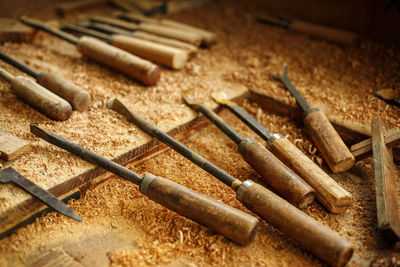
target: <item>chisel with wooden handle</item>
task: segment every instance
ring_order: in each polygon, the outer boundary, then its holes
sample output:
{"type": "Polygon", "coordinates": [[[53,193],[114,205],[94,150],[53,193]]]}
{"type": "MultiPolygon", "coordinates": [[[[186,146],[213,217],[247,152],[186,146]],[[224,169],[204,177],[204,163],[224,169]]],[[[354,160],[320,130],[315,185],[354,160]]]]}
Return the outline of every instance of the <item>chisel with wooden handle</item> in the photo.
{"type": "Polygon", "coordinates": [[[153,61],[151,62],[159,63],[174,69],[181,69],[186,65],[188,58],[188,54],[186,51],[176,48],[129,36],[118,34],[109,35],[90,29],[76,25],[70,24],[63,24],[61,28],[64,30],[68,30],[77,32],[81,34],[88,35],[102,39],[114,46],[122,49],[135,55],[153,61]]]}
{"type": "Polygon", "coordinates": [[[196,46],[198,46],[201,44],[202,38],[200,34],[184,31],[179,29],[173,28],[167,26],[159,25],[148,23],[140,23],[140,24],[129,22],[114,18],[103,16],[90,16],[89,20],[108,24],[132,31],[140,30],[146,32],[186,42],[196,46]]]}
{"type": "Polygon", "coordinates": [[[341,138],[325,115],[321,111],[316,108],[311,108],[306,101],[292,84],[287,76],[288,70],[286,64],[284,67],[284,73],[282,77],[274,75],[272,77],[282,82],[286,88],[295,98],[297,103],[303,111],[303,122],[308,133],[311,137],[318,150],[320,151],[328,165],[334,173],[342,172],[348,170],[354,165],[355,159],[341,138]]]}
{"type": "Polygon", "coordinates": [[[41,112],[50,118],[56,120],[65,120],[69,118],[72,112],[72,108],[70,104],[66,101],[42,86],[25,77],[21,76],[14,76],[6,71],[0,67],[0,77],[9,82],[13,90],[17,96],[23,100],[28,104],[41,112]]]}
{"type": "Polygon", "coordinates": [[[229,206],[221,202],[217,201],[169,180],[149,173],[144,176],[138,174],[118,164],[55,134],[38,127],[38,124],[31,124],[30,129],[32,133],[48,142],[74,154],[86,161],[101,167],[139,186],[140,192],[152,200],[212,230],[241,245],[247,245],[253,240],[258,230],[259,221],[254,217],[246,213],[229,206]]]}
{"type": "Polygon", "coordinates": [[[146,85],[154,85],[160,80],[160,68],[151,62],[135,56],[130,53],[108,44],[102,41],[92,37],[86,37],[86,36],[79,38],[65,32],[49,27],[39,20],[31,18],[23,17],[19,20],[28,25],[40,29],[56,36],[71,43],[76,45],[81,53],[95,61],[119,71],[132,78],[146,85]]]}
{"type": "Polygon", "coordinates": [[[129,109],[117,99],[112,99],[107,103],[107,107],[123,115],[128,121],[136,124],[140,129],[164,143],[231,188],[236,192],[236,198],[249,209],[261,217],[268,223],[299,243],[304,249],[310,252],[322,260],[333,266],[343,266],[350,258],[353,252],[352,245],[338,235],[329,228],[324,226],[313,219],[306,214],[264,187],[250,180],[242,182],[216,166],[157,128],[129,109]]]}
{"type": "Polygon", "coordinates": [[[142,23],[146,23],[157,24],[179,29],[190,32],[199,33],[202,37],[202,46],[209,47],[215,44],[217,40],[215,33],[186,24],[167,19],[155,19],[144,16],[140,14],[130,13],[124,13],[118,15],[119,18],[142,23]]]}
{"type": "Polygon", "coordinates": [[[215,101],[225,106],[255,132],[266,141],[271,152],[279,159],[294,171],[315,190],[316,197],[330,212],[337,213],[343,213],[352,203],[352,199],[351,194],[344,189],[309,158],[304,154],[293,144],[286,138],[280,134],[273,134],[269,131],[254,118],[234,102],[229,100],[224,92],[213,93],[212,96],[215,101]]]}
{"type": "Polygon", "coordinates": [[[1,59],[19,69],[32,77],[36,79],[36,82],[54,93],[64,99],[68,101],[71,105],[73,109],[78,110],[83,110],[88,107],[91,101],[91,98],[89,93],[78,86],[67,80],[55,74],[48,72],[43,72],[39,73],[30,68],[24,64],[0,52],[0,59],[1,59]]]}
{"type": "Polygon", "coordinates": [[[262,178],[262,180],[268,184],[282,196],[282,197],[295,206],[301,209],[306,207],[314,201],[315,194],[313,189],[295,173],[285,165],[269,151],[257,142],[249,138],[244,138],[241,136],[230,127],[213,111],[195,100],[194,95],[192,91],[186,91],[183,96],[185,103],[201,113],[211,121],[223,132],[235,142],[238,146],[239,153],[243,156],[243,158],[262,178]]]}

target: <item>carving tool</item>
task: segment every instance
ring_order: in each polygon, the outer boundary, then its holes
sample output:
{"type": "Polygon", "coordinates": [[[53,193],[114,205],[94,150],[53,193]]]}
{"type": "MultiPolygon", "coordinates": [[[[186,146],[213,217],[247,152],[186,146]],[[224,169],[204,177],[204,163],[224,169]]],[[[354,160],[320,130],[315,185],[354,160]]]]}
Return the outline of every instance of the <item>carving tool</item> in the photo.
{"type": "Polygon", "coordinates": [[[101,39],[114,46],[122,49],[135,55],[172,68],[175,69],[181,69],[186,65],[188,58],[188,54],[186,51],[176,48],[129,36],[118,34],[109,35],[91,29],[71,24],[63,24],[61,29],[77,32],[81,34],[88,35],[101,39]]]}
{"type": "Polygon", "coordinates": [[[387,89],[383,89],[376,92],[375,95],[389,104],[394,105],[400,108],[400,97],[395,95],[397,94],[396,93],[394,89],[389,88],[387,89]]]}
{"type": "Polygon", "coordinates": [[[303,121],[307,131],[311,137],[319,151],[320,151],[331,170],[335,173],[346,171],[354,165],[355,159],[339,135],[324,114],[316,108],[311,108],[306,101],[292,84],[287,76],[288,72],[286,64],[284,67],[284,73],[282,77],[274,75],[270,75],[277,80],[281,81],[289,92],[295,97],[297,103],[303,111],[303,121]]]}
{"type": "Polygon", "coordinates": [[[16,95],[27,103],[52,119],[59,120],[64,120],[68,119],[72,112],[72,108],[70,104],[65,100],[38,84],[25,77],[21,76],[14,76],[9,73],[0,67],[0,77],[9,82],[12,88],[16,95]]]}
{"type": "Polygon", "coordinates": [[[229,206],[221,202],[217,201],[169,180],[149,173],[144,176],[138,174],[116,163],[63,138],[55,134],[40,128],[35,124],[31,124],[30,129],[32,133],[50,143],[68,151],[76,155],[86,161],[99,166],[139,186],[140,192],[152,200],[171,210],[172,210],[216,232],[241,245],[247,245],[253,240],[258,229],[259,222],[255,217],[229,206]]]}
{"type": "Polygon", "coordinates": [[[184,31],[179,29],[173,28],[166,26],[147,23],[140,23],[140,24],[129,22],[122,20],[110,17],[102,16],[91,16],[88,20],[104,23],[132,31],[136,31],[138,30],[178,40],[197,46],[201,45],[202,38],[200,34],[184,31]]]}
{"type": "Polygon", "coordinates": [[[152,18],[136,13],[123,13],[118,15],[118,17],[126,20],[138,22],[143,23],[148,23],[162,25],[183,30],[185,31],[197,33],[202,36],[202,46],[209,47],[215,44],[217,40],[215,33],[186,24],[167,19],[156,19],[152,18]]]}
{"type": "Polygon", "coordinates": [[[388,149],[385,143],[386,129],[384,122],[378,117],[373,119],[371,124],[372,134],[372,145],[374,164],[375,183],[376,201],[378,226],[378,230],[382,231],[385,236],[392,240],[400,238],[400,221],[397,198],[398,198],[397,189],[398,188],[395,175],[395,170],[392,153],[391,149],[388,149]]]}
{"type": "Polygon", "coordinates": [[[272,153],[279,159],[293,170],[310,185],[315,191],[317,199],[330,211],[336,213],[343,213],[352,203],[352,199],[351,194],[346,191],[335,181],[294,145],[290,141],[280,134],[273,134],[269,131],[254,118],[234,102],[229,100],[225,92],[218,92],[211,95],[216,102],[225,106],[255,132],[266,141],[272,153]]]}
{"type": "Polygon", "coordinates": [[[164,143],[234,190],[236,194],[237,199],[249,209],[261,217],[268,223],[299,243],[303,248],[329,264],[335,266],[343,266],[350,258],[353,252],[352,245],[338,235],[329,228],[322,225],[306,214],[264,187],[250,180],[242,182],[235,178],[216,166],[157,128],[146,121],[141,117],[130,110],[122,103],[117,99],[111,99],[106,106],[122,115],[129,121],[138,125],[140,129],[164,143]]]}
{"type": "Polygon", "coordinates": [[[86,36],[79,38],[60,30],[54,29],[48,26],[39,20],[33,18],[23,17],[19,20],[28,25],[40,29],[71,43],[77,46],[80,52],[91,59],[116,70],[117,70],[134,79],[141,82],[146,85],[154,85],[160,80],[160,70],[158,66],[149,61],[140,58],[120,49],[95,38],[86,36]]]}
{"type": "Polygon", "coordinates": [[[60,213],[77,221],[81,222],[82,220],[70,207],[63,202],[54,197],[53,195],[39,187],[28,179],[23,176],[18,172],[12,168],[8,167],[0,171],[0,182],[4,184],[9,183],[13,183],[21,188],[42,202],[56,211],[60,213]]]}
{"type": "Polygon", "coordinates": [[[8,63],[22,71],[27,74],[36,79],[36,82],[54,93],[64,99],[68,101],[71,105],[73,109],[78,110],[84,110],[90,104],[91,98],[89,93],[71,82],[65,79],[60,76],[53,74],[49,72],[43,72],[39,73],[30,68],[24,64],[0,52],[0,59],[8,63]]]}
{"type": "Polygon", "coordinates": [[[261,175],[263,181],[267,183],[285,199],[292,204],[300,208],[305,208],[314,201],[315,194],[313,189],[296,174],[284,164],[268,150],[257,142],[249,138],[243,138],[228,125],[213,111],[195,100],[194,93],[191,91],[186,91],[183,96],[183,98],[186,104],[201,113],[211,121],[223,132],[235,142],[238,146],[238,150],[246,162],[261,175]]]}
{"type": "Polygon", "coordinates": [[[197,47],[191,44],[185,42],[170,38],[164,37],[149,33],[137,30],[138,31],[131,31],[103,23],[97,22],[92,22],[88,20],[81,20],[77,22],[77,25],[84,27],[98,30],[108,34],[120,34],[135,37],[141,39],[146,40],[165,45],[181,49],[186,51],[189,53],[190,57],[194,57],[198,51],[197,47]]]}

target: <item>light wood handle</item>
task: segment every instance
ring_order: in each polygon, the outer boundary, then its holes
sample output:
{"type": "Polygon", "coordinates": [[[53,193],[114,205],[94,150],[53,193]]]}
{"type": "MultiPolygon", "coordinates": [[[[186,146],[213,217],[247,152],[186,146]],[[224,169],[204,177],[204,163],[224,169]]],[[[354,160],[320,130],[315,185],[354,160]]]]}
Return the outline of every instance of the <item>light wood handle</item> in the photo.
{"type": "Polygon", "coordinates": [[[129,36],[121,35],[113,35],[113,45],[131,53],[140,57],[150,60],[154,62],[159,63],[174,69],[179,69],[183,68],[186,64],[188,59],[188,53],[183,50],[176,48],[172,47],[133,37],[129,36]]]}
{"type": "Polygon", "coordinates": [[[330,212],[337,213],[343,213],[352,203],[352,199],[351,195],[303,153],[293,144],[288,140],[283,137],[273,141],[270,147],[271,152],[307,182],[315,191],[316,197],[330,212]]]}
{"type": "Polygon", "coordinates": [[[196,33],[189,32],[182,30],[161,25],[148,23],[141,23],[140,25],[139,23],[139,28],[144,31],[158,35],[175,39],[189,43],[198,46],[200,45],[202,40],[202,36],[196,33]]]}
{"type": "Polygon", "coordinates": [[[237,191],[238,199],[247,207],[261,217],[268,223],[275,227],[280,231],[296,241],[306,250],[327,263],[332,266],[343,266],[348,262],[352,255],[353,251],[352,245],[329,228],[319,223],[309,216],[270,191],[258,184],[246,181],[241,185],[237,191]]]}
{"type": "Polygon", "coordinates": [[[70,104],[65,100],[38,84],[27,78],[21,76],[17,76],[12,80],[11,85],[16,94],[27,103],[41,112],[47,116],[52,119],[59,120],[65,120],[69,118],[72,112],[72,108],[70,104]]]}
{"type": "Polygon", "coordinates": [[[91,102],[91,98],[89,93],[78,86],[67,80],[57,75],[47,72],[43,72],[38,75],[37,82],[41,85],[67,101],[71,104],[72,108],[76,110],[83,110],[87,108],[91,102]]]}
{"type": "Polygon", "coordinates": [[[166,179],[149,174],[147,174],[144,178],[140,186],[140,191],[151,199],[167,208],[176,212],[212,230],[241,245],[247,245],[253,240],[258,229],[259,222],[255,217],[215,200],[198,193],[185,187],[166,179]]]}
{"type": "Polygon", "coordinates": [[[342,172],[347,170],[354,165],[355,160],[353,156],[341,138],[332,125],[323,113],[318,110],[316,110],[309,113],[304,119],[304,124],[308,133],[311,137],[317,148],[320,151],[328,165],[334,173],[342,172]]]}
{"type": "Polygon", "coordinates": [[[109,45],[104,42],[91,37],[84,36],[79,39],[79,50],[86,56],[94,60],[119,71],[136,80],[141,82],[146,85],[156,85],[160,78],[160,70],[158,66],[146,60],[142,59],[116,47],[109,45]]]}
{"type": "Polygon", "coordinates": [[[302,21],[298,20],[294,20],[290,25],[290,29],[296,31],[304,33],[309,35],[315,37],[346,45],[354,43],[358,36],[354,33],[346,31],[333,28],[302,21]]]}
{"type": "Polygon", "coordinates": [[[239,150],[246,162],[261,175],[262,179],[281,195],[285,199],[297,207],[301,208],[305,208],[314,201],[315,194],[313,189],[296,174],[286,166],[269,151],[258,143],[248,139],[240,144],[239,150]]]}

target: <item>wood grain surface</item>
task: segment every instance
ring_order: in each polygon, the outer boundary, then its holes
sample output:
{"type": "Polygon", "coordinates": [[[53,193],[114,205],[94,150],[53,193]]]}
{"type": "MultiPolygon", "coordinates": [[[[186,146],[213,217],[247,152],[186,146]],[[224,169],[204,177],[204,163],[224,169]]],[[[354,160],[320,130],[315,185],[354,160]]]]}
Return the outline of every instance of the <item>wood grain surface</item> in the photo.
{"type": "Polygon", "coordinates": [[[14,159],[25,152],[29,149],[29,142],[26,141],[20,138],[0,129],[0,157],[6,160],[12,160],[14,159]]]}

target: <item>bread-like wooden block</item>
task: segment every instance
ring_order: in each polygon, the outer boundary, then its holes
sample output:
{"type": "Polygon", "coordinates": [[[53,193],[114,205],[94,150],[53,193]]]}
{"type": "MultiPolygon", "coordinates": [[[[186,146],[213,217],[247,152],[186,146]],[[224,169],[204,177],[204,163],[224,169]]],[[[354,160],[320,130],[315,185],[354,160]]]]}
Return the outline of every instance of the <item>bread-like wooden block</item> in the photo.
{"type": "Polygon", "coordinates": [[[25,152],[29,149],[29,143],[26,141],[0,129],[0,157],[6,160],[12,160],[25,152]]]}
{"type": "Polygon", "coordinates": [[[28,42],[32,40],[36,32],[36,30],[23,24],[17,20],[16,19],[4,18],[0,18],[0,43],[11,41],[12,42],[28,42]]]}

